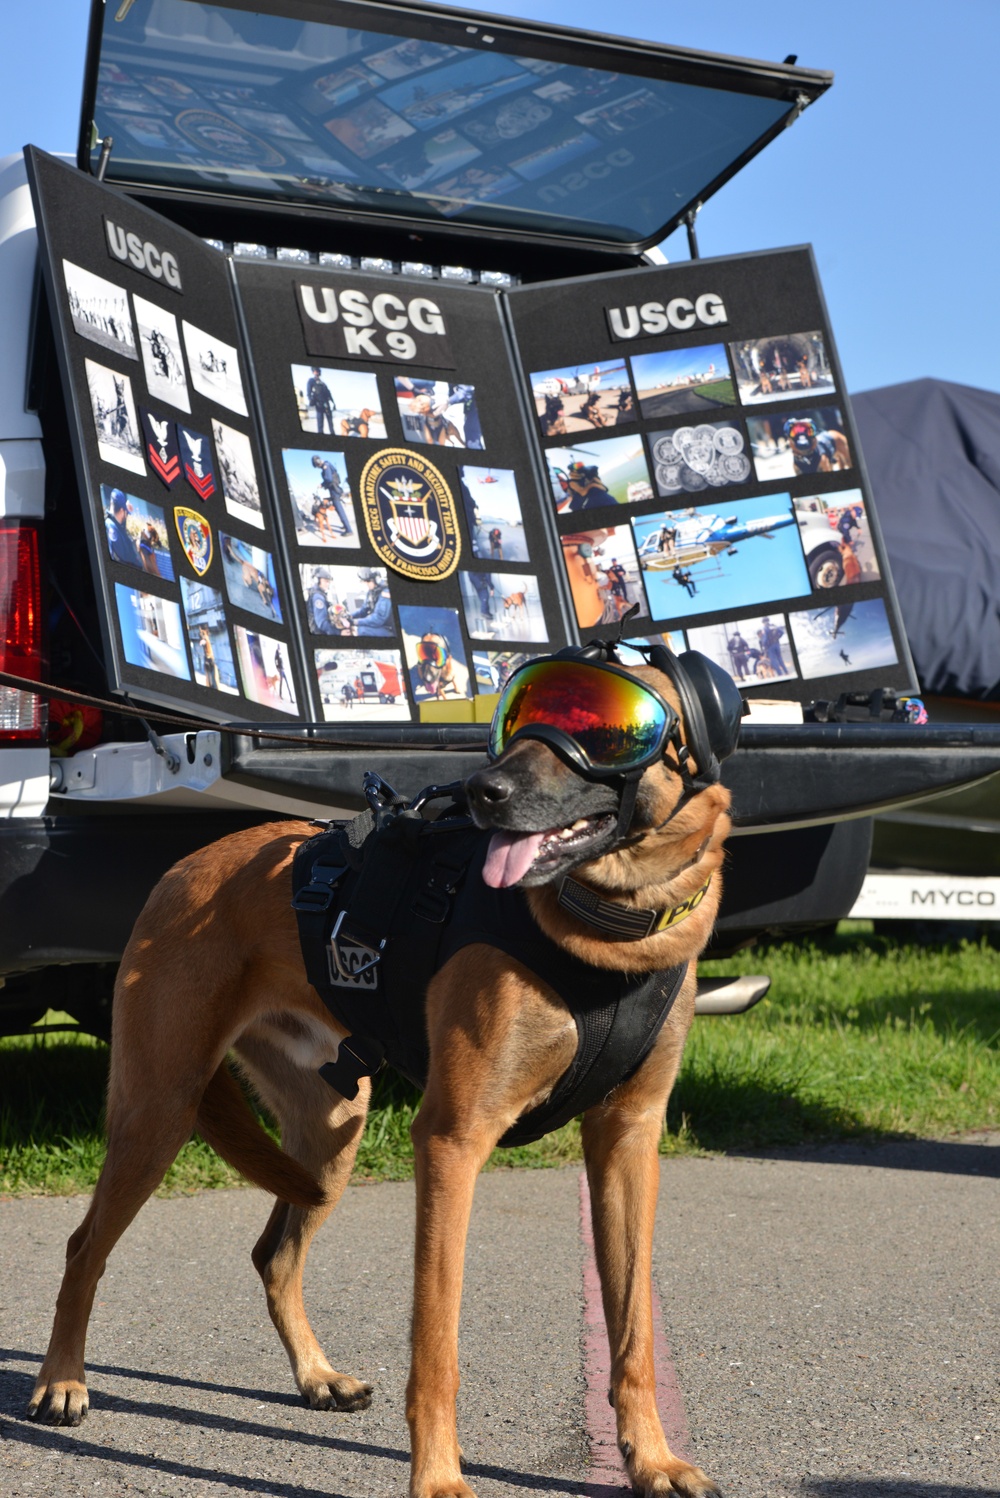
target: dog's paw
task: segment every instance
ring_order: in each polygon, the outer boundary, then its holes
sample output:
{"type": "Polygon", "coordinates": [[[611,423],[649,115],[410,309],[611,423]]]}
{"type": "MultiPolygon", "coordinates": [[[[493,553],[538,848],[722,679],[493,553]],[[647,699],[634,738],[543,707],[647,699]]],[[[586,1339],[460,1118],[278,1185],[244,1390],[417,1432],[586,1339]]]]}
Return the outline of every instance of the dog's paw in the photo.
{"type": "Polygon", "coordinates": [[[675,1494],[683,1498],[721,1498],[720,1490],[700,1468],[677,1459],[661,1467],[630,1470],[633,1492],[641,1498],[672,1498],[675,1494]]]}
{"type": "Polygon", "coordinates": [[[432,1482],[428,1484],[411,1485],[410,1498],[477,1498],[474,1492],[460,1476],[455,1478],[432,1482]]]}
{"type": "Polygon", "coordinates": [[[89,1408],[89,1400],[86,1384],[76,1380],[39,1381],[34,1390],[26,1411],[28,1418],[41,1423],[58,1426],[78,1426],[86,1418],[89,1408]]]}
{"type": "Polygon", "coordinates": [[[342,1412],[355,1412],[368,1408],[371,1402],[372,1386],[347,1375],[336,1374],[332,1370],[327,1377],[319,1377],[306,1383],[302,1388],[303,1396],[311,1408],[319,1410],[336,1410],[342,1412]]]}

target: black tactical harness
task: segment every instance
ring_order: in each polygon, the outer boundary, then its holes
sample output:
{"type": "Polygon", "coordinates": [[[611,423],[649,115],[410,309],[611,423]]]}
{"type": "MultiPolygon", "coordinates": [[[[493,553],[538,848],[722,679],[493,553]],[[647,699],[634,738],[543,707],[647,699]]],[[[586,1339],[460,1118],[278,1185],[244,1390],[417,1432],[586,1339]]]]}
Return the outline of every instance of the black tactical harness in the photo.
{"type": "Polygon", "coordinates": [[[564,951],[535,924],[522,889],[491,889],[481,876],[491,834],[477,830],[468,817],[450,814],[429,821],[397,799],[389,809],[374,808],[349,822],[335,823],[299,847],[293,865],[293,901],[307,975],[335,1019],[352,1033],[341,1043],[337,1060],[321,1067],[321,1074],[343,1097],[354,1098],[360,1078],[389,1065],[423,1089],[429,1062],[424,1000],[430,980],[457,951],[474,942],[490,945],[516,959],[559,993],[576,1022],[577,1054],[546,1102],[524,1114],[499,1142],[505,1146],[533,1142],[596,1104],[635,1072],[650,1050],[684,981],[686,964],[662,972],[629,974],[592,967],[564,951]]]}

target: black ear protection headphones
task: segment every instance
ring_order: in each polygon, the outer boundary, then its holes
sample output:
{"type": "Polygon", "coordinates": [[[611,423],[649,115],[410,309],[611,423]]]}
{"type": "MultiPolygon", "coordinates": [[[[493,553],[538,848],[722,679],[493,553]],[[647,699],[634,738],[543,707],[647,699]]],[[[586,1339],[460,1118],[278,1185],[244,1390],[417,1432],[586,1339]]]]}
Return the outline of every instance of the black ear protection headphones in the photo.
{"type": "MultiPolygon", "coordinates": [[[[686,794],[677,805],[673,816],[692,795],[720,781],[722,761],[736,750],[745,703],[731,676],[721,666],[699,651],[686,651],[677,656],[661,644],[647,645],[629,640],[629,645],[640,652],[654,668],[665,674],[677,690],[684,730],[683,739],[677,743],[679,763],[686,782],[686,794]]],[[[597,640],[557,652],[558,656],[621,666],[616,647],[621,642],[620,638],[610,641],[597,640]]],[[[617,833],[620,839],[626,836],[631,825],[641,772],[623,776],[617,833]]]]}

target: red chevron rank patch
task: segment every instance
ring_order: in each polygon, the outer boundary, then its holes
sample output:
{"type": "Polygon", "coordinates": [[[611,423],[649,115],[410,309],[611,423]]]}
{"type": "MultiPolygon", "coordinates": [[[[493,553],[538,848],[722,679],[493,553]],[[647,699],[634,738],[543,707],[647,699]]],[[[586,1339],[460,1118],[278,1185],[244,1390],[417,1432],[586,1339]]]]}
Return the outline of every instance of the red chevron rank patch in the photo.
{"type": "Polygon", "coordinates": [[[170,488],[180,477],[181,469],[176,428],[175,423],[168,418],[158,416],[148,409],[140,407],[139,413],[145,439],[146,455],[153,470],[166,487],[170,488]]]}

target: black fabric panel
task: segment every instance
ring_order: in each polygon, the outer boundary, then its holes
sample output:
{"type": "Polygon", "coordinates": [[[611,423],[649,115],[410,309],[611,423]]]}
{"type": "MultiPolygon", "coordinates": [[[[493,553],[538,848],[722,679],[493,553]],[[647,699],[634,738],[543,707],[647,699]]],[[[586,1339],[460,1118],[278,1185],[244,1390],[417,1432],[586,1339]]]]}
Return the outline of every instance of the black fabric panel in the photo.
{"type": "MultiPolygon", "coordinates": [[[[305,266],[237,262],[237,283],[247,326],[249,349],[264,416],[266,441],[293,574],[301,563],[353,569],[385,565],[368,540],[360,500],[360,479],[366,462],[382,449],[403,447],[434,465],[446,480],[458,513],[461,547],[457,570],[436,582],[407,577],[390,568],[387,577],[396,628],[386,647],[403,651],[398,606],[456,610],[467,665],[472,672],[472,651],[525,651],[539,655],[569,642],[561,596],[565,586],[555,564],[550,508],[538,493],[528,433],[497,294],[475,287],[305,266]],[[303,284],[321,290],[361,292],[370,302],[387,291],[405,302],[414,297],[431,298],[445,320],[449,368],[406,361],[392,355],[382,328],[372,329],[383,352],[380,359],[309,353],[295,288],[303,284]],[[354,546],[307,545],[297,536],[282,455],[283,449],[344,455],[357,524],[354,546]],[[386,431],[385,438],[344,437],[334,412],[334,433],[304,431],[294,396],[292,364],[375,375],[386,431]],[[418,443],[407,437],[397,405],[393,378],[406,376],[474,385],[484,445],[481,449],[418,443]],[[531,641],[470,636],[459,580],[462,572],[536,576],[548,635],[531,641]],[[475,555],[459,479],[460,468],[513,471],[524,527],[528,561],[495,561],[475,555]]],[[[322,649],[371,654],[373,641],[360,637],[324,637],[309,633],[307,604],[296,579],[296,602],[306,643],[307,665],[313,686],[312,651],[322,649]]],[[[343,335],[343,318],[338,316],[329,336],[343,335]]],[[[477,497],[488,515],[488,484],[477,497]]],[[[436,340],[424,338],[420,347],[432,346],[436,340]]],[[[324,717],[317,699],[315,717],[324,717]]]]}
{"type": "Polygon", "coordinates": [[[931,379],[922,379],[856,395],[854,409],[917,673],[923,690],[934,694],[1000,700],[1000,394],[931,379]]]}
{"type": "Polygon", "coordinates": [[[308,716],[289,620],[289,592],[252,413],[246,363],[239,353],[246,416],[196,387],[182,321],[236,351],[241,345],[228,262],[218,251],[129,198],[30,146],[26,154],[39,228],[39,245],[75,453],[79,485],[98,596],[102,599],[109,684],[132,690],[142,699],[178,706],[216,720],[273,720],[284,715],[241,691],[221,692],[197,681],[198,663],[185,625],[179,651],[186,659],[190,680],[127,660],[115,588],[142,592],[182,610],[181,577],[220,593],[237,685],[243,688],[235,627],[279,641],[299,710],[285,719],[308,716]],[[112,461],[99,449],[85,361],[129,380],[137,418],[141,407],[205,437],[215,470],[215,493],[203,500],[183,475],[168,490],[144,456],[141,472],[112,461]],[[189,414],[147,388],[144,361],[80,333],[74,324],[63,260],[113,286],[125,298],[137,352],[139,343],[136,296],[176,319],[190,407],[189,414]],[[164,512],[163,535],[173,577],[158,576],[111,557],[105,531],[103,488],[116,488],[164,512]],[[221,533],[272,555],[282,620],[241,607],[230,597],[223,567],[221,533]],[[232,513],[225,500],[213,420],[249,441],[261,504],[259,527],[232,513]],[[180,289],[110,252],[106,221],[155,248],[154,269],[168,253],[176,264],[180,289]],[[209,568],[199,577],[184,553],[174,516],[174,508],[187,508],[204,517],[211,528],[213,551],[209,568]]]}
{"type": "MultiPolygon", "coordinates": [[[[902,690],[915,684],[885,554],[869,492],[861,449],[811,250],[806,246],[747,255],[690,261],[516,288],[508,296],[526,394],[531,397],[534,376],[546,371],[577,367],[585,375],[594,364],[628,360],[636,417],[620,426],[545,436],[535,421],[542,460],[547,449],[581,447],[597,457],[602,441],[641,432],[654,493],[657,489],[652,443],[663,432],[719,421],[732,422],[744,436],[746,455],[752,456],[748,422],[763,418],[777,431],[788,416],[814,408],[839,409],[852,458],[850,469],[759,479],[753,460],[746,481],[624,504],[560,512],[556,524],[561,535],[610,526],[629,531],[631,520],[694,507],[703,515],[730,516],[746,500],[789,494],[794,499],[817,496],[832,507],[843,492],[861,490],[881,578],[782,597],[768,586],[769,542],[760,538],[740,542],[753,550],[761,581],[758,602],[668,615],[652,609],[632,622],[626,633],[637,637],[668,630],[677,644],[679,632],[765,614],[786,616],[826,608],[853,602],[877,600],[884,603],[898,661],[861,670],[851,661],[824,676],[773,678],[758,695],[806,701],[885,687],[902,690]],[[640,356],[724,343],[729,368],[718,367],[720,376],[733,375],[733,404],[643,417],[637,396],[634,360],[640,356]],[[732,345],[808,331],[821,333],[835,388],[779,391],[772,402],[742,402],[732,345]],[[611,310],[637,319],[651,303],[663,309],[675,298],[694,306],[707,293],[722,301],[726,320],[694,322],[691,327],[623,338],[612,331],[611,310]]],[[[785,643],[796,661],[794,630],[786,627],[785,643]]],[[[615,628],[604,623],[583,632],[607,636],[615,628]]],[[[546,502],[554,508],[554,499],[546,483],[546,502]]],[[[727,557],[721,552],[717,563],[726,571],[727,557]]]]}

